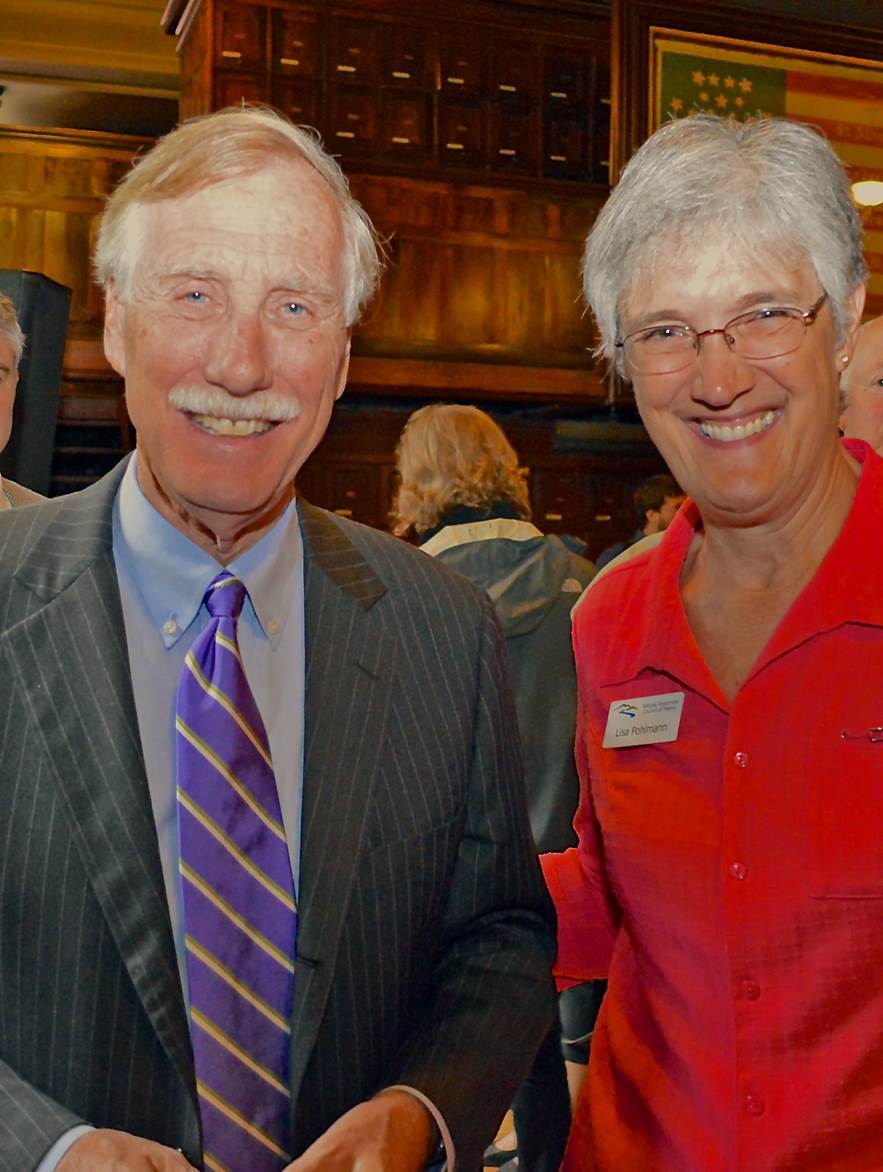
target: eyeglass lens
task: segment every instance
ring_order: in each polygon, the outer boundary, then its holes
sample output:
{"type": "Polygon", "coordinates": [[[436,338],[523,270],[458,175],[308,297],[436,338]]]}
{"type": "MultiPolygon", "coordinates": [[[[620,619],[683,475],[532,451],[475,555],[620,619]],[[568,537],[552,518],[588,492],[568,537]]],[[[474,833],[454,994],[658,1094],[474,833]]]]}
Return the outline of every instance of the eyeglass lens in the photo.
{"type": "MultiPolygon", "coordinates": [[[[740,357],[757,360],[769,359],[789,353],[800,346],[807,324],[800,309],[776,308],[749,313],[734,319],[719,331],[707,331],[707,333],[721,333],[730,349],[740,357]]],[[[642,373],[669,373],[688,366],[700,352],[701,336],[689,326],[664,324],[641,332],[624,341],[625,355],[634,369],[642,373]]]]}

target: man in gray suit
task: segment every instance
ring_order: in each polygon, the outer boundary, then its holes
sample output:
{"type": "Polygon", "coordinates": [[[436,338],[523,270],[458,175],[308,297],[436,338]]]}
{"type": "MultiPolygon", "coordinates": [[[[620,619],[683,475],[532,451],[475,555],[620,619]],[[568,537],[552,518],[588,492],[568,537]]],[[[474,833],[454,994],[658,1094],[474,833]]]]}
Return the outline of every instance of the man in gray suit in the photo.
{"type": "MultiPolygon", "coordinates": [[[[1,1172],[289,1168],[291,1172],[417,1172],[445,1144],[449,1165],[473,1172],[552,1017],[550,910],[534,858],[525,812],[514,716],[492,604],[468,583],[399,541],[294,500],[294,476],[320,440],[346,380],[351,328],[375,286],[379,265],[373,230],[334,163],[307,134],[268,111],[242,109],[185,124],[144,157],[110,199],[95,262],[107,296],[105,345],[109,360],[125,380],[128,411],[137,432],[136,455],[88,490],[0,518],[0,1168],[1,1172]],[[204,1015],[193,955],[211,954],[212,940],[195,943],[194,887],[176,800],[176,692],[188,651],[212,625],[205,600],[224,566],[246,589],[235,654],[266,732],[298,917],[295,955],[279,961],[293,971],[293,1007],[284,1021],[251,993],[251,1002],[291,1035],[283,1080],[204,1015]],[[207,1034],[227,1066],[241,1060],[241,1083],[270,1083],[283,1098],[284,1148],[219,1094],[201,1065],[207,1034]],[[229,1152],[203,1141],[219,1119],[235,1135],[229,1152]],[[266,1144],[254,1161],[236,1155],[238,1141],[266,1144]]],[[[240,975],[209,958],[224,983],[239,990],[240,975]]]]}
{"type": "MultiPolygon", "coordinates": [[[[0,292],[0,452],[7,445],[11,434],[15,396],[18,383],[20,361],[23,353],[25,340],[17,316],[14,304],[8,296],[0,292]]],[[[4,477],[0,482],[0,511],[24,505],[37,503],[45,498],[29,489],[4,477]]]]}

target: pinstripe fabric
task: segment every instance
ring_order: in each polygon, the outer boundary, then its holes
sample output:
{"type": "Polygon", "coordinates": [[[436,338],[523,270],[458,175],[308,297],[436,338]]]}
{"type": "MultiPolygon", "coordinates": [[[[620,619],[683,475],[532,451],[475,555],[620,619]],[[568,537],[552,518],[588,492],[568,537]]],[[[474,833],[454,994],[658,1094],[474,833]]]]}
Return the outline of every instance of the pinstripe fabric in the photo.
{"type": "MultiPolygon", "coordinates": [[[[464,1172],[473,1171],[555,1010],[548,972],[553,947],[548,902],[539,884],[522,799],[514,716],[502,666],[501,641],[489,602],[464,581],[402,543],[302,504],[300,511],[305,543],[307,660],[300,912],[292,1050],[293,1145],[298,1154],[349,1107],[386,1084],[407,1083],[426,1093],[451,1126],[464,1172]]],[[[110,544],[110,511],[118,470],[89,491],[0,518],[0,1172],[24,1172],[74,1119],[128,1129],[199,1155],[192,1063],[137,735],[110,544]]]]}

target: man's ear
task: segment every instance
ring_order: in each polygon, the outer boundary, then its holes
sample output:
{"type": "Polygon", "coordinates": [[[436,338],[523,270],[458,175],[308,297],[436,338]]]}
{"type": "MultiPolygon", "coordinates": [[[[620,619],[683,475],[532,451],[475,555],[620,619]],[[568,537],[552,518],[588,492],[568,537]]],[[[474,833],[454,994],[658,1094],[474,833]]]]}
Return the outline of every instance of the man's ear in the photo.
{"type": "Polygon", "coordinates": [[[126,376],[125,346],[123,332],[124,316],[125,312],[116,290],[115,282],[112,277],[106,286],[104,329],[104,351],[110,365],[122,378],[126,376]]]}
{"type": "Polygon", "coordinates": [[[337,376],[337,384],[335,394],[335,400],[338,400],[342,395],[346,386],[350,356],[352,335],[352,326],[347,329],[346,343],[341,358],[337,376]]]}

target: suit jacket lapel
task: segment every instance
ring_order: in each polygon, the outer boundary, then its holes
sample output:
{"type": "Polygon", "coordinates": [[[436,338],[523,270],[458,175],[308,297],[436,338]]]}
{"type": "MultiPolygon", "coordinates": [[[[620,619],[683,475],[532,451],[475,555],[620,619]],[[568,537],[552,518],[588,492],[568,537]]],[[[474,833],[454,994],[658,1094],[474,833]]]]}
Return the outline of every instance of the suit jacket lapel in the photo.
{"type": "Polygon", "coordinates": [[[301,501],[299,507],[305,553],[306,682],[304,780],[297,964],[291,1074],[292,1101],[296,1104],[299,1087],[315,1041],[331,982],[351,888],[359,857],[395,674],[395,644],[372,618],[371,608],[387,588],[330,516],[301,501]]]}
{"type": "Polygon", "coordinates": [[[72,835],[134,986],[170,1058],[188,1085],[194,1084],[187,1018],[181,991],[131,685],[122,611],[112,553],[111,514],[121,469],[89,490],[63,503],[15,576],[43,603],[3,638],[8,671],[17,674],[71,826],[72,835]]]}

